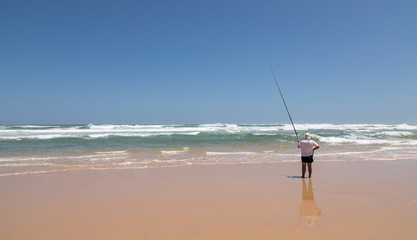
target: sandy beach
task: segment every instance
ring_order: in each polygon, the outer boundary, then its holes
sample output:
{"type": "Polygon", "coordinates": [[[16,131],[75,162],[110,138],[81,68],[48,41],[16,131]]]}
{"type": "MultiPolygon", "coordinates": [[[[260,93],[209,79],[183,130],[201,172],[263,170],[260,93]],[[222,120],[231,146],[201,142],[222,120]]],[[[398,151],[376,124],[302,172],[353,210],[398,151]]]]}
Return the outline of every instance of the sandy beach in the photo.
{"type": "Polygon", "coordinates": [[[401,239],[417,239],[417,205],[417,176],[414,172],[417,167],[417,160],[399,161],[327,162],[315,162],[312,180],[298,178],[300,163],[215,165],[129,170],[78,171],[1,177],[0,182],[0,239],[306,239],[401,239]]]}
{"type": "Polygon", "coordinates": [[[417,110],[417,69],[415,65],[417,58],[417,1],[81,1],[22,1],[0,0],[0,103],[0,240],[417,240],[417,110]],[[312,178],[300,178],[309,175],[309,167],[303,175],[301,159],[312,161],[314,156],[312,178]]]}

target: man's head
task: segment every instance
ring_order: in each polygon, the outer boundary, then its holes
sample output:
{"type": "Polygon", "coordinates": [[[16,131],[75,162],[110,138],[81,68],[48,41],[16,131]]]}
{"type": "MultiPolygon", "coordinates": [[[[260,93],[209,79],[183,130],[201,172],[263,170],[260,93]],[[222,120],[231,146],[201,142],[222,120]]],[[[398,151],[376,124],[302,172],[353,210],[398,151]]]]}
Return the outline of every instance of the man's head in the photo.
{"type": "Polygon", "coordinates": [[[310,140],[311,138],[311,137],[310,133],[306,133],[305,136],[304,136],[306,140],[310,140]]]}

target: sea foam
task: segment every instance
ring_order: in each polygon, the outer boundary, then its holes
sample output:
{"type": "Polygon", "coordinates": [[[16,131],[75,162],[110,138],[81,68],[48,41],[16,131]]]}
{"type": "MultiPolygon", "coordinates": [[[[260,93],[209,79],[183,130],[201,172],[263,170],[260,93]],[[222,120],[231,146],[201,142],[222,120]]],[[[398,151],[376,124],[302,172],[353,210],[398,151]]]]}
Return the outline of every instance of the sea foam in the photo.
{"type": "MultiPolygon", "coordinates": [[[[298,162],[300,155],[293,129],[291,124],[217,124],[164,124],[148,125],[144,124],[130,125],[100,125],[96,124],[78,125],[0,125],[0,175],[25,174],[90,169],[133,169],[157,167],[218,164],[298,162]]],[[[416,159],[417,153],[417,126],[409,124],[294,124],[301,138],[306,131],[311,132],[313,139],[322,147],[315,156],[315,161],[351,161],[416,159]]]]}

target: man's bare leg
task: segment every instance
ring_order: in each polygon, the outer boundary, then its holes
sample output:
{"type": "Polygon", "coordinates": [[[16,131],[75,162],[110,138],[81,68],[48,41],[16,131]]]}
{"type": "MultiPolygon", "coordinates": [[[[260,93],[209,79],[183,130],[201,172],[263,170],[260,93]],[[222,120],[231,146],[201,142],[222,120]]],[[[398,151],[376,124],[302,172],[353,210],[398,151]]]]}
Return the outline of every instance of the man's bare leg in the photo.
{"type": "Polygon", "coordinates": [[[311,178],[312,172],[312,163],[308,163],[308,166],[309,178],[311,178]]]}
{"type": "Polygon", "coordinates": [[[301,178],[305,178],[306,167],[306,163],[302,162],[302,174],[301,178]]]}

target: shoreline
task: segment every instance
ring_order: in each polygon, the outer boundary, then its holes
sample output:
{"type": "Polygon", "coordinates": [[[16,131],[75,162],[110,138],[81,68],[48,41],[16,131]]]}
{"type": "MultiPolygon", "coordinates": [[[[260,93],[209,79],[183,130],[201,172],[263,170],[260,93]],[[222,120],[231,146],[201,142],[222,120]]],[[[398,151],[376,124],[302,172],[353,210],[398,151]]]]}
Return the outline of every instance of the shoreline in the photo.
{"type": "MultiPolygon", "coordinates": [[[[0,126],[0,175],[11,175],[15,173],[57,171],[99,168],[141,168],[161,167],[175,165],[190,165],[212,163],[248,163],[290,161],[298,161],[300,156],[292,126],[288,124],[219,124],[137,125],[85,125],[63,126],[14,125],[0,126]]],[[[414,159],[417,154],[417,126],[407,124],[299,124],[300,132],[310,131],[312,137],[322,148],[317,160],[327,161],[338,160],[389,160],[414,159]]]]}
{"type": "Polygon", "coordinates": [[[417,179],[412,170],[417,169],[417,160],[371,161],[348,162],[314,162],[312,180],[296,178],[302,169],[299,163],[276,163],[208,165],[120,170],[88,170],[0,177],[1,212],[0,223],[0,238],[5,239],[177,239],[301,239],[307,237],[314,239],[370,239],[417,238],[417,232],[413,223],[417,222],[417,189],[414,185],[417,179]]]}
{"type": "MultiPolygon", "coordinates": [[[[183,168],[195,167],[214,166],[223,166],[254,165],[294,164],[301,163],[300,159],[294,160],[280,160],[270,161],[248,162],[205,162],[187,163],[168,165],[160,165],[137,167],[110,167],[106,168],[96,167],[85,168],[61,169],[53,170],[22,172],[8,173],[0,174],[0,179],[10,177],[40,175],[55,174],[59,174],[77,172],[84,172],[107,171],[139,171],[148,169],[183,168]]],[[[391,159],[377,160],[375,159],[359,160],[352,159],[334,160],[325,159],[327,160],[318,159],[320,160],[315,160],[313,165],[319,164],[334,163],[351,163],[382,162],[398,162],[417,161],[417,159],[411,158],[407,158],[403,159],[391,159]]],[[[180,162],[183,160],[176,160],[180,162]]],[[[293,154],[298,156],[299,158],[298,154],[293,154]]]]}

